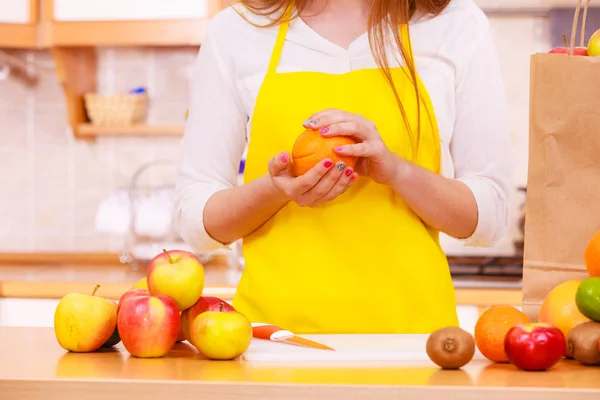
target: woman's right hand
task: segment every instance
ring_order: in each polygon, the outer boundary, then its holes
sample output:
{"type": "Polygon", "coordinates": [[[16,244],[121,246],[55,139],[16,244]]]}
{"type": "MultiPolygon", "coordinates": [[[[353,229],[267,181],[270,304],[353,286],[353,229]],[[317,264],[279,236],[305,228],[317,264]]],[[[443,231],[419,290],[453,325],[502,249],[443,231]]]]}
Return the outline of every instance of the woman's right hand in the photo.
{"type": "Polygon", "coordinates": [[[332,200],[347,190],[358,176],[351,167],[347,167],[342,161],[335,166],[331,159],[324,159],[303,175],[296,177],[294,174],[289,153],[285,152],[274,156],[269,162],[268,166],[269,174],[274,185],[282,194],[302,207],[308,206],[312,207],[332,200]]]}

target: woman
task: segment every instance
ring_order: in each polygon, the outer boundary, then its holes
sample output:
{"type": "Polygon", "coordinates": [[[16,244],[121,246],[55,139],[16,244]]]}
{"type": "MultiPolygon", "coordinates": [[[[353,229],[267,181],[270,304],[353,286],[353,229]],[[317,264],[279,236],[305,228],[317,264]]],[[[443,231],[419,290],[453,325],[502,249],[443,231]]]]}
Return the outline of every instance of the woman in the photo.
{"type": "Polygon", "coordinates": [[[485,15],[469,0],[298,0],[247,0],[223,11],[211,21],[194,70],[189,120],[182,146],[178,210],[182,237],[198,251],[209,251],[242,238],[246,267],[232,304],[252,321],[272,323],[300,333],[426,333],[441,327],[458,324],[454,294],[448,263],[438,241],[441,232],[472,245],[489,246],[503,236],[507,223],[510,168],[510,147],[503,83],[485,15]],[[319,130],[323,136],[348,135],[360,143],[336,149],[339,154],[360,156],[356,169],[325,159],[306,174],[295,178],[290,165],[290,151],[296,138],[305,129],[319,130]],[[237,185],[238,163],[248,145],[243,185],[237,185]]]}

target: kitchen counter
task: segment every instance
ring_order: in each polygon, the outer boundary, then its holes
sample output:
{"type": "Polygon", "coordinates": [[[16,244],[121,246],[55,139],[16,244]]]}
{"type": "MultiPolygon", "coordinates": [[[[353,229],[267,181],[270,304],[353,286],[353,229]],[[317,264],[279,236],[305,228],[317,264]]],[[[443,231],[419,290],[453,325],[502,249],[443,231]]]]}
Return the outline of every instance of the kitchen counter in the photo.
{"type": "MultiPolygon", "coordinates": [[[[48,281],[4,281],[0,281],[0,298],[25,298],[48,299],[58,299],[71,292],[90,293],[98,282],[90,281],[85,282],[77,281],[64,282],[48,281]]],[[[492,305],[521,305],[521,288],[470,287],[465,285],[458,285],[455,290],[457,305],[475,305],[485,307],[492,305]]],[[[134,282],[121,283],[111,282],[99,282],[101,286],[96,293],[103,297],[118,300],[123,293],[130,288],[134,282]]],[[[207,285],[202,294],[209,296],[215,296],[225,300],[232,300],[236,287],[232,285],[225,284],[221,285],[207,285]]]]}
{"type": "MultiPolygon", "coordinates": [[[[461,370],[443,371],[423,357],[398,361],[254,361],[243,360],[227,361],[208,361],[198,354],[194,348],[185,342],[177,344],[167,356],[157,359],[145,359],[133,358],[119,345],[114,349],[94,353],[80,354],[66,352],[57,344],[52,328],[16,328],[0,327],[0,399],[59,400],[121,400],[139,398],[191,400],[206,398],[213,400],[244,399],[331,399],[335,400],[414,399],[424,400],[454,398],[464,400],[474,399],[499,400],[508,398],[534,400],[582,399],[600,399],[600,369],[591,367],[584,367],[571,360],[565,360],[547,372],[523,372],[508,364],[493,364],[478,356],[461,370]]],[[[386,345],[402,347],[407,337],[395,334],[386,345]]],[[[354,343],[368,343],[369,336],[355,335],[354,343]]],[[[267,343],[273,346],[294,347],[281,344],[267,343]]]]}
{"type": "MultiPolygon", "coordinates": [[[[90,292],[96,284],[100,284],[99,295],[116,300],[138,280],[145,276],[145,269],[141,267],[136,269],[130,265],[120,263],[117,254],[91,253],[54,253],[10,254],[0,254],[0,298],[47,299],[58,299],[71,292],[90,292]]],[[[484,306],[498,304],[521,305],[521,277],[472,276],[458,276],[453,278],[458,304],[470,304],[484,306]]],[[[225,256],[218,254],[205,267],[205,294],[231,300],[239,279],[239,272],[234,271],[229,267],[225,256]]],[[[465,259],[464,263],[473,262],[465,259]]]]}

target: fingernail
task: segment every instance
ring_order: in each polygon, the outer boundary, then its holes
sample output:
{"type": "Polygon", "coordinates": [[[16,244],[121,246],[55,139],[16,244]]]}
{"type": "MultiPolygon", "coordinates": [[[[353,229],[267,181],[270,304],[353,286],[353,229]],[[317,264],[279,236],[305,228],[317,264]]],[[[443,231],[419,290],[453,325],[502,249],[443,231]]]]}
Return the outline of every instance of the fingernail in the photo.
{"type": "Polygon", "coordinates": [[[339,162],[337,166],[337,168],[339,171],[343,171],[346,167],[346,164],[343,162],[339,162]]]}
{"type": "Polygon", "coordinates": [[[321,133],[325,133],[329,132],[330,128],[329,130],[329,127],[322,127],[321,129],[320,127],[320,131],[321,133]]]}
{"type": "Polygon", "coordinates": [[[329,161],[325,161],[324,166],[326,168],[330,168],[333,164],[333,162],[328,160],[329,161]]]}
{"type": "Polygon", "coordinates": [[[351,179],[354,181],[355,180],[358,178],[358,174],[355,173],[352,177],[351,179]]]}
{"type": "Polygon", "coordinates": [[[284,153],[280,155],[280,158],[281,162],[285,162],[284,163],[288,162],[288,157],[287,153],[284,153]]]}
{"type": "Polygon", "coordinates": [[[345,172],[345,174],[348,178],[353,172],[352,168],[348,168],[345,172]]]}
{"type": "Polygon", "coordinates": [[[316,122],[318,121],[310,119],[303,122],[304,127],[305,126],[314,126],[318,123],[316,122]]]}
{"type": "Polygon", "coordinates": [[[343,146],[337,146],[333,149],[336,151],[343,151],[343,146]]]}

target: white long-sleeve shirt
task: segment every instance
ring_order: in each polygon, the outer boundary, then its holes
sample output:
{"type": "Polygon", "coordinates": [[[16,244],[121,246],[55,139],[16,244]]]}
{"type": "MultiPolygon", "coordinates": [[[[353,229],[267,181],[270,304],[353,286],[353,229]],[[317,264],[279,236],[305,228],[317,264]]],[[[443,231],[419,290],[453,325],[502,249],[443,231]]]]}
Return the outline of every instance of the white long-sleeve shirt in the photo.
{"type": "MultiPolygon", "coordinates": [[[[410,24],[411,39],[417,70],[431,97],[440,131],[443,175],[461,181],[471,189],[478,205],[478,223],[474,234],[462,242],[469,246],[491,246],[499,241],[507,229],[512,175],[512,154],[504,86],[494,44],[485,14],[470,0],[453,0],[440,16],[414,19],[410,24]]],[[[278,29],[254,27],[229,7],[212,19],[193,69],[189,117],[182,143],[178,189],[177,220],[182,238],[197,251],[204,252],[214,250],[222,246],[206,233],[203,222],[204,207],[209,198],[217,191],[238,185],[238,167],[246,149],[256,97],[267,70],[278,29]]],[[[319,35],[300,19],[295,19],[290,25],[277,72],[316,71],[336,74],[364,68],[376,68],[365,32],[346,49],[336,45],[319,35]]],[[[245,11],[245,16],[258,25],[266,21],[245,11]]]]}

